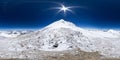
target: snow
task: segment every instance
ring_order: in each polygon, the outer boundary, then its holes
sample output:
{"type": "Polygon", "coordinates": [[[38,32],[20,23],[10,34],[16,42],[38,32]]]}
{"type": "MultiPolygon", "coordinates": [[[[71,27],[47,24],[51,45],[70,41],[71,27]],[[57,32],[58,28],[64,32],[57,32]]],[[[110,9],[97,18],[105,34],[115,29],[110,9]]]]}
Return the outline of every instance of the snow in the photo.
{"type": "MultiPolygon", "coordinates": [[[[6,50],[11,51],[15,51],[16,53],[16,51],[20,52],[18,51],[35,50],[52,51],[63,51],[72,49],[77,48],[79,48],[84,51],[91,52],[99,51],[102,55],[107,56],[116,57],[120,57],[120,46],[119,48],[120,44],[119,45],[120,41],[120,35],[119,31],[111,30],[111,29],[107,31],[99,30],[89,30],[78,27],[72,23],[64,20],[62,19],[60,20],[55,22],[47,26],[46,27],[36,31],[30,32],[32,33],[22,34],[18,34],[18,35],[16,34],[10,35],[10,37],[15,35],[16,36],[18,37],[14,37],[14,39],[9,38],[9,36],[5,38],[0,38],[1,39],[0,41],[5,43],[7,44],[4,46],[4,50],[6,45],[6,50]],[[3,39],[5,40],[2,40],[3,39]]],[[[2,36],[7,36],[3,34],[2,34],[0,34],[2,36]]],[[[2,48],[0,46],[0,49],[1,50],[2,48]]],[[[3,45],[0,45],[1,46],[3,45]]]]}
{"type": "Polygon", "coordinates": [[[27,30],[18,31],[12,30],[14,31],[9,31],[5,30],[7,31],[0,31],[0,37],[13,38],[18,37],[18,36],[26,34],[31,32],[33,31],[25,31],[27,30]]]}
{"type": "MultiPolygon", "coordinates": [[[[56,21],[55,22],[51,24],[44,28],[56,29],[59,28],[63,28],[61,27],[66,28],[71,28],[71,29],[75,30],[79,30],[80,28],[78,27],[76,27],[76,25],[70,22],[64,20],[64,19],[60,19],[62,20],[56,21]],[[73,28],[74,28],[75,29],[73,29],[73,28]]],[[[81,28],[81,29],[82,29],[83,28],[81,28]]]]}
{"type": "Polygon", "coordinates": [[[11,37],[18,37],[16,36],[21,35],[17,32],[13,31],[13,33],[6,31],[1,31],[0,34],[1,37],[6,37],[10,38],[11,37]]]}

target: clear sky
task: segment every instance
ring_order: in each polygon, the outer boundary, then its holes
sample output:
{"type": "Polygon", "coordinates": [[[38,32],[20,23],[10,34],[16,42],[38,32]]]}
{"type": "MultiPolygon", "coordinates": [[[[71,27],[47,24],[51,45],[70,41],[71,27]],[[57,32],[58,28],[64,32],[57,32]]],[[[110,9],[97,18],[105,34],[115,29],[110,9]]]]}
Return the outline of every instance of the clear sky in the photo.
{"type": "Polygon", "coordinates": [[[103,29],[114,28],[112,29],[116,28],[120,29],[120,0],[0,0],[0,27],[1,29],[8,28],[8,29],[11,28],[40,28],[45,26],[55,21],[60,19],[64,19],[68,21],[70,21],[74,23],[79,26],[91,28],[105,28],[103,29]],[[61,3],[65,5],[66,6],[80,6],[85,8],[74,8],[70,10],[72,10],[76,13],[74,14],[67,12],[67,14],[65,17],[63,12],[62,12],[58,14],[55,13],[59,10],[50,10],[47,8],[56,7],[60,7],[60,5],[55,3],[61,3]]]}

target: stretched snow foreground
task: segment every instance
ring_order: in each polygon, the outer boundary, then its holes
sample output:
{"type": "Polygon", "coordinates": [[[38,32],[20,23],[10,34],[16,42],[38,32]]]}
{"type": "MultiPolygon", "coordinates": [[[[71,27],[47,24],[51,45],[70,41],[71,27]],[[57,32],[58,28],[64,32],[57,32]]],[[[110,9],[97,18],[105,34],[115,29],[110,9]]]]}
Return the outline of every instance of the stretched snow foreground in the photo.
{"type": "Polygon", "coordinates": [[[118,31],[111,30],[104,32],[106,31],[98,30],[94,30],[92,31],[80,28],[81,27],[78,27],[72,23],[67,21],[65,21],[62,19],[60,20],[55,22],[40,30],[32,32],[33,33],[29,33],[22,35],[18,36],[13,39],[10,42],[9,46],[6,47],[10,47],[8,49],[8,51],[14,51],[16,52],[30,50],[36,50],[53,51],[62,51],[76,48],[80,48],[81,50],[89,52],[93,52],[97,51],[101,53],[102,55],[107,56],[116,57],[120,57],[120,32],[118,31]]]}

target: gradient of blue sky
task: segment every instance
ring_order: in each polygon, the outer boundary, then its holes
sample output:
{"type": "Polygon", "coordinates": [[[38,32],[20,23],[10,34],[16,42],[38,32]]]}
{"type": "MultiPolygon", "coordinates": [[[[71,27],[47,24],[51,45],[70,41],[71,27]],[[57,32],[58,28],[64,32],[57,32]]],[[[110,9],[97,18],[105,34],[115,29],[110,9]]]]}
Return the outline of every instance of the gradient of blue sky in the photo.
{"type": "Polygon", "coordinates": [[[0,26],[1,30],[3,28],[38,28],[43,27],[57,20],[61,19],[65,19],[74,23],[78,25],[79,26],[85,27],[104,28],[120,28],[120,0],[0,0],[0,26]],[[86,8],[81,8],[71,9],[77,14],[72,14],[68,12],[66,16],[63,15],[63,13],[60,13],[56,15],[56,12],[59,10],[46,10],[49,8],[54,7],[58,7],[60,6],[54,3],[54,2],[66,4],[64,5],[69,6],[82,6],[86,8]]]}

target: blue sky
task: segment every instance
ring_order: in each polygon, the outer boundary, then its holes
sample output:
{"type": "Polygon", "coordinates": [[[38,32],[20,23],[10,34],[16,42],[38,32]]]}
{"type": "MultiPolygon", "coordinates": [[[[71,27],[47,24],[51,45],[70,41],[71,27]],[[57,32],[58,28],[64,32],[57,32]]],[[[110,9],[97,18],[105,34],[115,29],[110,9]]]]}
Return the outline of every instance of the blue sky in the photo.
{"type": "Polygon", "coordinates": [[[64,19],[68,21],[70,21],[74,23],[79,26],[91,28],[101,28],[106,29],[111,28],[120,29],[120,1],[118,0],[0,0],[0,28],[2,29],[7,28],[5,29],[20,28],[36,28],[40,28],[45,26],[55,21],[60,19],[64,19]],[[67,6],[81,6],[86,8],[79,8],[71,9],[77,14],[73,14],[69,12],[68,11],[66,16],[64,16],[63,12],[60,13],[56,15],[56,12],[59,10],[47,10],[48,8],[55,7],[59,7],[61,6],[55,3],[62,3],[67,6]]]}

